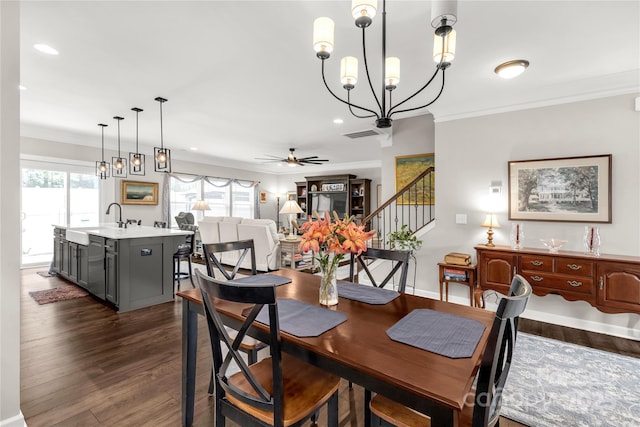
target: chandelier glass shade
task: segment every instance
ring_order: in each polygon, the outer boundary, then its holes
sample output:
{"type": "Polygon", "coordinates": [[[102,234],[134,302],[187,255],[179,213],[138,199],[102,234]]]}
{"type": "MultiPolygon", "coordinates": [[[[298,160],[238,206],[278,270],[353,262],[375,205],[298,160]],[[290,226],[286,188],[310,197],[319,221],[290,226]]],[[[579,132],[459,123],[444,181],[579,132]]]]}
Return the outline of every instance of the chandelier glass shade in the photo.
{"type": "Polygon", "coordinates": [[[125,118],[118,116],[113,117],[117,122],[117,132],[118,152],[118,156],[112,158],[113,173],[112,171],[113,177],[118,177],[122,178],[127,177],[127,160],[121,156],[120,145],[120,122],[125,118]]]}
{"type": "Polygon", "coordinates": [[[134,175],[145,176],[145,155],[139,152],[139,125],[139,113],[143,111],[142,109],[135,107],[130,109],[136,113],[136,145],[135,152],[129,152],[129,158],[130,174],[134,175]]]}
{"type": "Polygon", "coordinates": [[[163,140],[163,120],[162,109],[163,103],[167,102],[167,99],[160,97],[156,97],[155,100],[159,102],[160,106],[160,147],[154,147],[154,158],[155,156],[154,168],[156,172],[171,172],[171,157],[170,150],[164,147],[163,140]]]}
{"type": "Polygon", "coordinates": [[[104,160],[104,128],[109,125],[103,124],[98,124],[101,128],[101,132],[102,136],[101,141],[101,150],[102,154],[101,156],[101,160],[96,162],[96,175],[101,179],[105,179],[109,177],[110,164],[104,160]]]}
{"type": "Polygon", "coordinates": [[[455,56],[456,33],[453,27],[457,20],[457,1],[453,0],[432,1],[431,25],[435,30],[433,56],[436,66],[433,73],[426,83],[404,99],[394,104],[392,100],[392,92],[400,82],[400,58],[386,56],[386,0],[382,0],[382,52],[381,59],[383,79],[380,92],[376,93],[370,74],[365,40],[366,30],[372,23],[374,18],[378,13],[378,0],[352,0],[352,15],[358,28],[362,28],[362,54],[366,78],[376,105],[367,107],[353,103],[350,95],[358,80],[358,59],[351,56],[343,57],[340,64],[340,82],[347,92],[346,99],[340,97],[329,87],[325,75],[325,61],[330,58],[334,48],[334,21],[327,17],[317,18],[314,22],[313,47],[317,57],[321,60],[322,79],[326,88],[334,98],[347,105],[353,116],[360,118],[375,118],[376,126],[380,128],[390,127],[392,123],[392,115],[413,111],[428,107],[438,99],[444,90],[446,69],[450,66],[455,56]],[[433,83],[440,73],[440,89],[434,97],[422,105],[410,108],[404,105],[433,83]]]}

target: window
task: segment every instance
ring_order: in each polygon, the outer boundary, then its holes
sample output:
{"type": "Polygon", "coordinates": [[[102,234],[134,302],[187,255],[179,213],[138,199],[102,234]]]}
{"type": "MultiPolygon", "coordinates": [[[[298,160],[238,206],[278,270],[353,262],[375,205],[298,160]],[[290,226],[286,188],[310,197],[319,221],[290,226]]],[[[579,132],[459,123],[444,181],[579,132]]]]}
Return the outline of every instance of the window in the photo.
{"type": "Polygon", "coordinates": [[[222,178],[185,176],[172,174],[170,178],[170,194],[169,199],[170,215],[172,227],[177,226],[174,217],[180,212],[192,212],[197,222],[204,215],[211,216],[232,216],[250,218],[255,217],[256,195],[256,182],[222,178]],[[204,212],[191,210],[197,200],[204,200],[208,205],[210,210],[204,212]]]}

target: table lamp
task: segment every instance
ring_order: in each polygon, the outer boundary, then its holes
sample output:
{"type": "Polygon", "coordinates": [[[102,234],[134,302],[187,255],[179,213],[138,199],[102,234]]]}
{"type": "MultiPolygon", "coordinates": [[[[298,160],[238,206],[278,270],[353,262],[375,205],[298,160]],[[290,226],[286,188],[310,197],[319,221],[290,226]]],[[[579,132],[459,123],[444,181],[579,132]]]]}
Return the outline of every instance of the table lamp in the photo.
{"type": "MultiPolygon", "coordinates": [[[[204,211],[206,210],[210,210],[210,208],[206,202],[202,200],[197,200],[194,204],[191,210],[201,211],[202,217],[204,217],[204,211]]],[[[198,218],[199,220],[203,218],[198,218]]]]}
{"type": "Polygon", "coordinates": [[[485,246],[490,247],[494,247],[495,245],[493,242],[493,235],[494,233],[493,228],[499,228],[500,226],[497,219],[496,215],[489,212],[486,216],[484,222],[480,225],[483,227],[488,227],[487,236],[488,236],[488,240],[485,246]]]}
{"type": "Polygon", "coordinates": [[[289,221],[290,233],[287,239],[294,240],[296,239],[296,235],[294,233],[294,228],[291,224],[294,219],[294,215],[304,212],[295,200],[287,200],[284,204],[282,208],[279,213],[282,214],[289,214],[289,221]]]}

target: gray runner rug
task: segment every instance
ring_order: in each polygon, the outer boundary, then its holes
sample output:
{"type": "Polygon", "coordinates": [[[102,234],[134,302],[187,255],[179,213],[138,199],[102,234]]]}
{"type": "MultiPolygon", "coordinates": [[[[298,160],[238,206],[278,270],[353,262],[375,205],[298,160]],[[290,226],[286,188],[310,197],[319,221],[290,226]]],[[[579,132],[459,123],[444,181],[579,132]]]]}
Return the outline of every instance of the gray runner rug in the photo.
{"type": "Polygon", "coordinates": [[[501,415],[528,426],[577,426],[592,427],[601,426],[634,427],[640,426],[640,359],[602,351],[532,335],[519,333],[515,347],[513,363],[504,390],[504,399],[501,415]]]}

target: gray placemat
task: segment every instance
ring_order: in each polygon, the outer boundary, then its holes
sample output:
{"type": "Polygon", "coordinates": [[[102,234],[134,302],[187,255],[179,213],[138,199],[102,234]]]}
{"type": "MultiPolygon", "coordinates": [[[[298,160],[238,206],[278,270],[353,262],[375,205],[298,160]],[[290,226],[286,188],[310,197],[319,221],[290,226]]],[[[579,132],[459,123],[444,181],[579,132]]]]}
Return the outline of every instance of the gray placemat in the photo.
{"type": "Polygon", "coordinates": [[[273,285],[277,286],[289,283],[293,280],[289,278],[271,274],[258,274],[256,275],[252,275],[237,279],[229,281],[229,283],[242,284],[256,284],[273,285]]]}
{"type": "Polygon", "coordinates": [[[386,331],[388,336],[393,340],[397,341],[441,355],[453,358],[466,358],[471,357],[485,329],[485,325],[478,321],[450,314],[427,309],[415,309],[386,331]]]}
{"type": "Polygon", "coordinates": [[[337,283],[338,293],[339,296],[345,298],[369,304],[382,305],[386,304],[398,297],[400,294],[394,290],[374,287],[360,284],[356,284],[351,282],[342,281],[337,283]]]}
{"type": "MultiPolygon", "coordinates": [[[[338,325],[346,321],[346,314],[339,312],[330,310],[291,299],[278,299],[277,303],[279,316],[280,330],[298,337],[316,337],[338,325]]],[[[256,320],[264,324],[269,324],[268,306],[264,306],[258,315],[256,320]]]]}

